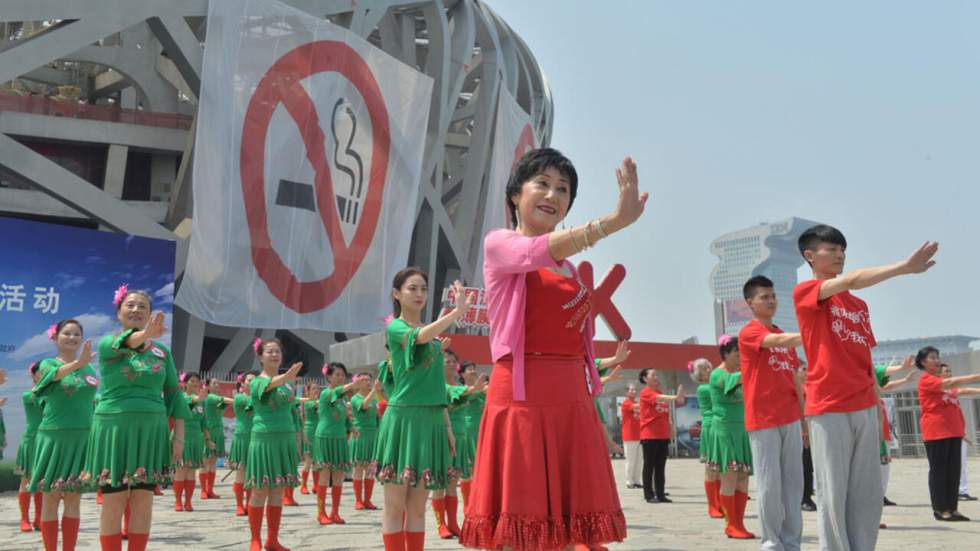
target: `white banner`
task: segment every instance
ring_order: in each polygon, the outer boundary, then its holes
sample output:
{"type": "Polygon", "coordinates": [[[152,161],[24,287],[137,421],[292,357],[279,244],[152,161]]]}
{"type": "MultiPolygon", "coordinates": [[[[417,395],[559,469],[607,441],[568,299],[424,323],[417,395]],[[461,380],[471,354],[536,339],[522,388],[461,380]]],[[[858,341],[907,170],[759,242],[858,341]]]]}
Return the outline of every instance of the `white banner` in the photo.
{"type": "Polygon", "coordinates": [[[391,311],[390,283],[394,273],[405,267],[410,245],[433,80],[344,29],[274,0],[210,1],[193,171],[194,220],[187,266],[176,302],[185,310],[212,323],[233,326],[363,332],[379,331],[383,316],[391,311]]]}
{"type": "MultiPolygon", "coordinates": [[[[483,223],[483,236],[493,229],[510,227],[510,216],[506,206],[505,190],[513,168],[517,161],[528,151],[537,147],[539,143],[534,131],[531,118],[505,88],[501,87],[499,95],[492,157],[489,175],[489,182],[485,216],[483,223]]],[[[479,280],[482,284],[482,246],[478,265],[479,280]]]]}

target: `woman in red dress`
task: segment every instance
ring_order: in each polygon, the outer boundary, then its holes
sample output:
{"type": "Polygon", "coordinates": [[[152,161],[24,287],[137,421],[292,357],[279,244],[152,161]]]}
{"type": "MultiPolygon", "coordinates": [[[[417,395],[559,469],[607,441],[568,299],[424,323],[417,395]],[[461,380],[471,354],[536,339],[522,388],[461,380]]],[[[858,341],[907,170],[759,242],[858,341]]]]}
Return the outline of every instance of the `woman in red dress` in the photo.
{"type": "Polygon", "coordinates": [[[628,157],[618,171],[619,201],[614,213],[571,229],[555,231],[573,203],[577,188],[577,175],[571,162],[554,149],[537,149],[521,157],[508,184],[505,196],[515,230],[494,230],[487,235],[484,245],[484,276],[489,304],[492,356],[495,363],[480,430],[473,487],[460,542],[463,546],[482,549],[555,550],[578,544],[595,548],[626,537],[626,527],[593,398],[602,390],[592,343],[594,331],[591,295],[567,259],[635,221],[642,213],[648,195],[638,192],[636,164],[628,157]]]}

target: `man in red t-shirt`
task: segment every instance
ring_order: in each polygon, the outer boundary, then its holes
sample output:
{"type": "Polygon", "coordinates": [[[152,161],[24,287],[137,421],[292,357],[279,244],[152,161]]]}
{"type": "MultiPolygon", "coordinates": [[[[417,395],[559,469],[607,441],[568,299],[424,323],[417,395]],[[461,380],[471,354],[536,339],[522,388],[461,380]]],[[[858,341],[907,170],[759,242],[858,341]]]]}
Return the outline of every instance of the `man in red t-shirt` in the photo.
{"type": "Polygon", "coordinates": [[[866,304],[849,292],[872,286],[897,276],[924,272],[936,264],[932,259],[938,249],[938,243],[926,242],[905,260],[891,265],[855,270],[842,275],[845,261],[846,239],[840,231],[830,226],[818,225],[803,232],[798,241],[800,252],[812,268],[814,279],[798,284],[792,295],[808,364],[805,398],[805,414],[809,420],[810,441],[818,492],[818,533],[821,549],[862,551],[875,549],[884,498],[880,475],[878,397],[870,351],[876,344],[866,304]]]}
{"type": "Polygon", "coordinates": [[[642,459],[640,443],[640,410],[639,405],[636,401],[636,388],[631,382],[627,387],[626,397],[622,404],[620,413],[622,438],[625,455],[627,488],[642,488],[642,459]]]}
{"type": "Polygon", "coordinates": [[[803,496],[802,434],[806,429],[802,425],[803,395],[795,375],[801,364],[794,348],[802,344],[798,333],[785,333],[772,322],[778,306],[773,281],[760,275],[748,280],[743,287],[743,295],[753,314],[753,319],[740,331],[738,339],[742,378],[745,424],[751,446],[754,470],[757,479],[759,518],[761,526],[761,549],[799,550],[802,536],[802,514],[799,505],[803,496]]]}

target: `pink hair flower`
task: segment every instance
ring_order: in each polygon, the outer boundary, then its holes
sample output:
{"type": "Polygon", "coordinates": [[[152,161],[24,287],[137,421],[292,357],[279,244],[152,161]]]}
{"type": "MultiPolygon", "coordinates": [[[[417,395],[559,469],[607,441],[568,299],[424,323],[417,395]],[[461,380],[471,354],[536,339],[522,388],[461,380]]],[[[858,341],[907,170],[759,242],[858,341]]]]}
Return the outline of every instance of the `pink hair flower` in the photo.
{"type": "Polygon", "coordinates": [[[383,318],[383,327],[386,328],[389,326],[392,321],[394,321],[395,317],[393,314],[389,314],[383,318]]]}
{"type": "Polygon", "coordinates": [[[694,362],[693,361],[689,361],[687,364],[687,368],[689,372],[689,373],[693,373],[695,366],[694,362]]]}
{"type": "Polygon", "coordinates": [[[726,346],[732,342],[733,341],[733,337],[729,335],[725,334],[724,334],[720,337],[718,342],[720,346],[726,346]]]}
{"type": "Polygon", "coordinates": [[[263,341],[260,337],[256,337],[253,341],[252,346],[253,350],[258,356],[261,352],[263,341]]]}
{"type": "Polygon", "coordinates": [[[123,284],[117,288],[114,294],[113,304],[118,307],[121,303],[127,294],[129,289],[127,284],[123,284]]]}
{"type": "Polygon", "coordinates": [[[53,323],[47,330],[47,337],[52,341],[56,340],[57,334],[57,323],[53,323]]]}
{"type": "Polygon", "coordinates": [[[329,365],[329,363],[324,363],[321,369],[321,373],[326,377],[328,373],[329,365]]]}

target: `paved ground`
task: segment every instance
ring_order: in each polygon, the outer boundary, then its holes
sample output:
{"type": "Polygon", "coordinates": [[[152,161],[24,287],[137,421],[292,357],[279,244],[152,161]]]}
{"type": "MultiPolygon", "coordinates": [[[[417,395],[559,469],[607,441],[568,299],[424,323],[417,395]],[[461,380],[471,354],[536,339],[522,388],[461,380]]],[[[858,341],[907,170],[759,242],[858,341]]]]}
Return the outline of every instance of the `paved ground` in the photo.
{"type": "MultiPolygon", "coordinates": [[[[701,466],[694,460],[669,460],[668,465],[668,489],[675,504],[645,504],[639,490],[620,489],[630,535],[624,543],[611,546],[613,550],[758,550],[758,542],[730,541],[722,535],[722,521],[711,520],[706,516],[701,479],[701,466]]],[[[880,534],[878,550],[980,550],[980,501],[961,504],[960,510],[977,521],[968,523],[940,523],[932,519],[926,483],[926,460],[908,459],[894,461],[888,496],[901,505],[886,508],[883,519],[889,527],[880,534]]],[[[246,519],[232,516],[234,505],[229,484],[223,484],[217,489],[224,499],[208,501],[195,500],[195,513],[176,513],[172,511],[172,497],[158,498],[154,514],[154,526],[150,550],[247,549],[248,531],[246,519]]],[[[348,522],[346,526],[316,526],[313,519],[314,503],[312,496],[298,496],[302,506],[286,509],[282,541],[294,550],[380,549],[379,512],[353,512],[353,500],[347,484],[341,512],[348,522]]],[[[0,493],[0,549],[7,551],[42,550],[39,533],[19,533],[16,493],[0,493]]],[[[85,496],[82,507],[82,526],[78,550],[98,550],[97,507],[92,496],[85,496]]],[[[804,549],[817,549],[815,513],[804,513],[804,549]]],[[[427,547],[433,549],[458,549],[456,542],[435,539],[430,521],[427,547]]],[[[746,524],[751,531],[759,527],[753,509],[754,502],[750,501],[746,524]]],[[[971,471],[977,473],[974,491],[980,494],[980,458],[971,461],[971,471]]],[[[617,476],[623,469],[623,461],[614,461],[617,476]]]]}

